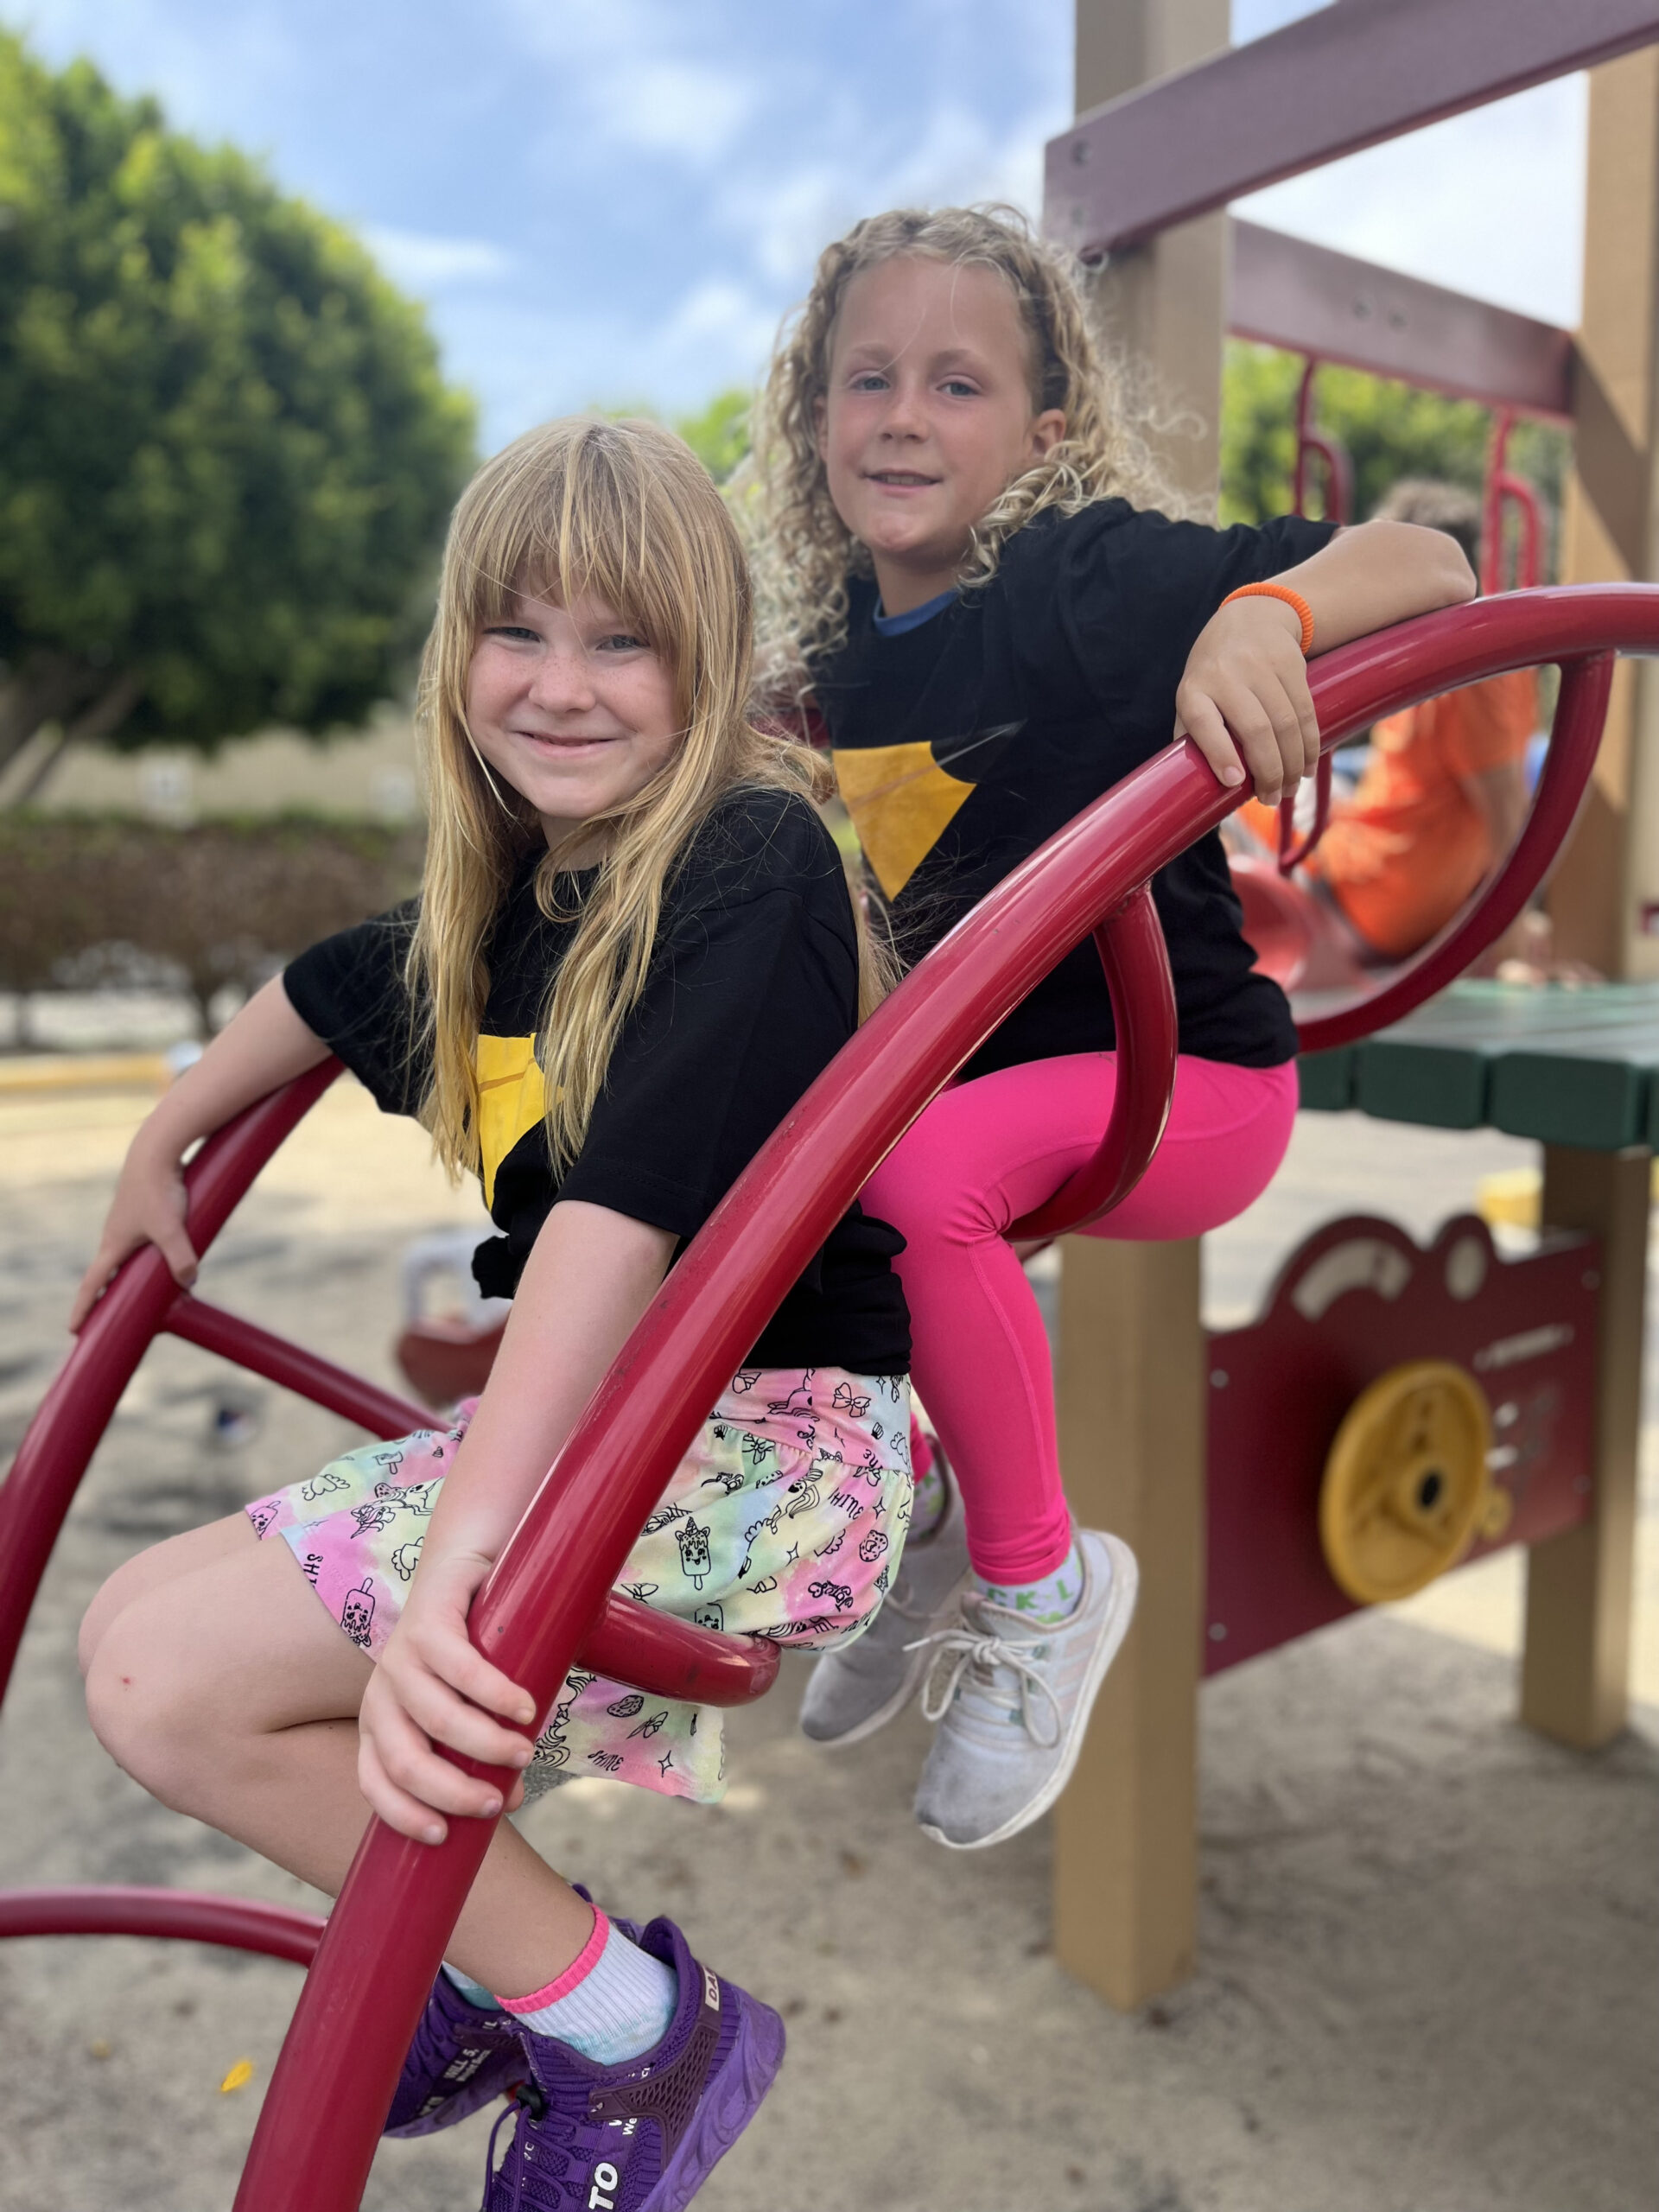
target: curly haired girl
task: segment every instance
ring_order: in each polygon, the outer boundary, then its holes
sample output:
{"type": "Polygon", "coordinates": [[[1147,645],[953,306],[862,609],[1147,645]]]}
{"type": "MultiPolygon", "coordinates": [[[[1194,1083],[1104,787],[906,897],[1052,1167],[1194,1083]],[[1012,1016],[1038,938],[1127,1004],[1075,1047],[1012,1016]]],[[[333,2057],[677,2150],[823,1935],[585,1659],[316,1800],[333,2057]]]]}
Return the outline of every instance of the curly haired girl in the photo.
{"type": "MultiPolygon", "coordinates": [[[[809,300],[776,352],[761,412],[755,467],[767,677],[779,696],[815,704],[827,727],[838,782],[902,962],[919,959],[988,889],[1086,804],[1178,735],[1190,735],[1222,781],[1275,803],[1318,759],[1306,654],[1472,594],[1468,563],[1443,534],[1392,522],[1346,530],[1293,518],[1222,531],[1163,513],[1152,462],[1090,327],[1077,271],[1009,209],[954,209],[875,215],[823,251],[809,300]]],[[[917,1795],[917,1818],[941,1842],[968,1848],[1009,1837],[1054,1802],[1075,1763],[1090,1706],[1134,1610],[1135,1562],[1118,1539],[1073,1527],[1060,1479],[1046,1334],[1007,1230],[1053,1193],[1095,1151],[1109,1116],[1116,1071],[1110,1005],[1092,945],[1071,952],[987,1042],[890,1155],[868,1186],[869,1201],[907,1240],[899,1263],[915,1325],[914,1374],[961,1487],[924,1484],[906,1568],[870,1637],[818,1662],[803,1713],[810,1737],[851,1742],[899,1711],[928,1669],[925,1709],[939,1723],[917,1795]]],[[[1295,1033],[1283,995],[1255,969],[1218,837],[1211,834],[1160,873],[1153,887],[1176,982],[1181,1052],[1168,1131],[1146,1179],[1092,1234],[1134,1239],[1189,1238],[1233,1217],[1263,1189],[1284,1153],[1296,1104],[1295,1033]]]]}

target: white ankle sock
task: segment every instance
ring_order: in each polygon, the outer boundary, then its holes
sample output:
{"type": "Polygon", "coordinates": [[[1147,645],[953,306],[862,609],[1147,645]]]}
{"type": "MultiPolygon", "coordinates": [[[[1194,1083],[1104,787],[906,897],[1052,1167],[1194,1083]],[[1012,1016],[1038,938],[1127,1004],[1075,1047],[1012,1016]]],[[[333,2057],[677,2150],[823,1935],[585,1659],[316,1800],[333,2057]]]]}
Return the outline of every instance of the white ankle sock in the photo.
{"type": "Polygon", "coordinates": [[[979,1587],[992,1603],[1027,1617],[1039,1624],[1056,1625],[1073,1614],[1081,1600],[1084,1583],[1083,1562],[1075,1539],[1065,1560],[1049,1574],[1033,1582],[1020,1584],[991,1584],[976,1576],[979,1587]]]}
{"type": "Polygon", "coordinates": [[[441,1970],[455,1988],[470,2004],[481,2010],[494,2011],[499,2009],[497,2000],[493,1993],[445,1961],[441,1970]]]}
{"type": "Polygon", "coordinates": [[[679,1991],[676,1972],[625,1938],[597,1909],[593,1932],[577,1961],[544,1987],[523,1997],[496,2000],[531,2032],[556,2039],[603,2066],[627,2063],[660,2044],[673,2017],[679,1991]]]}

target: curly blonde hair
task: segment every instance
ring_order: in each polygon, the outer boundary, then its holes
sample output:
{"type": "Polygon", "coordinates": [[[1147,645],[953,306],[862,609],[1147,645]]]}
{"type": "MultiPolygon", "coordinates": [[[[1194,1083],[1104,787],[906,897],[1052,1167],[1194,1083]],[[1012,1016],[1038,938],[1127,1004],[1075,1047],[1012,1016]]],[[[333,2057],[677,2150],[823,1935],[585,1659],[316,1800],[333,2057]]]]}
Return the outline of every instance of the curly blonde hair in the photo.
{"type": "Polygon", "coordinates": [[[1172,504],[1142,429],[1146,410],[1131,397],[1125,367],[1105,353],[1091,327],[1077,261],[1037,235],[1015,207],[993,205],[927,211],[901,208],[863,219],[820,255],[809,298],[783,329],[758,407],[753,454],[734,488],[750,537],[759,601],[758,674],[766,696],[798,702],[810,687],[810,664],[835,652],[846,639],[849,574],[871,575],[870,554],[842,522],[832,502],[817,445],[817,408],[827,394],[836,321],[849,282],[865,270],[904,255],[995,269],[1007,281],[1031,346],[1033,413],[1058,409],[1065,416],[1065,435],[1045,456],[1014,479],[973,529],[959,582],[969,589],[991,579],[1006,539],[1046,509],[1069,514],[1107,497],[1122,497],[1142,507],[1172,504]]]}

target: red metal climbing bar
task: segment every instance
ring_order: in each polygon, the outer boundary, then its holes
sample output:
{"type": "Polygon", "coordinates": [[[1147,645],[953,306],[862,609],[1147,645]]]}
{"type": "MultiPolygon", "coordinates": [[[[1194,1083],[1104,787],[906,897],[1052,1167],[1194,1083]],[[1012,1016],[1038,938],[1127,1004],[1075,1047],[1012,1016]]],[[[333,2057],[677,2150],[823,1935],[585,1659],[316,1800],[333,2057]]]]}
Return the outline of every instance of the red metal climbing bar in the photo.
{"type": "Polygon", "coordinates": [[[245,1319],[185,1293],[175,1298],[162,1325],[162,1331],[224,1357],[342,1416],[385,1440],[404,1436],[431,1423],[431,1411],[385,1390],[245,1319]]]}
{"type": "MultiPolygon", "coordinates": [[[[1098,801],[994,891],[911,976],[789,1116],[676,1268],[593,1400],[473,1611],[474,1640],[545,1705],[575,1659],[671,1694],[732,1703],[759,1693],[777,1669],[777,1649],[703,1631],[638,1606],[610,1588],[638,1529],[742,1352],[876,1162],[988,1033],[1083,936],[1096,929],[1120,1027],[1119,1078],[1108,1132],[1096,1159],[1019,1230],[1056,1235],[1121,1199],[1151,1156],[1167,1108],[1173,1057],[1173,997],[1148,879],[1236,805],[1185,741],[1167,749],[1098,801]]],[[[244,2212],[349,2212],[358,2202],[409,2033],[492,1830],[486,1822],[454,1822],[448,1844],[429,1850],[372,1826],[321,1943],[270,2092],[237,2202],[244,2212]]],[[[1534,813],[1508,865],[1438,944],[1381,992],[1303,1031],[1306,1049],[1346,1041],[1407,1012],[1498,937],[1536,884],[1569,827],[1592,763],[1615,651],[1659,652],[1659,588],[1611,586],[1506,594],[1360,641],[1314,664],[1312,677],[1326,749],[1375,718],[1459,684],[1547,659],[1563,664],[1561,703],[1534,813]]],[[[0,1658],[8,1667],[47,1556],[82,1471],[147,1343],[167,1327],[345,1411],[341,1371],[178,1292],[156,1253],[136,1254],[103,1299],[37,1415],[0,1499],[0,1658]]],[[[197,1936],[301,1957],[315,1934],[308,1917],[240,1902],[143,1891],[35,1891],[0,1899],[0,1934],[115,1931],[197,1936]]],[[[192,1241],[204,1251],[263,1163],[338,1071],[330,1062],[253,1108],[212,1140],[188,1172],[192,1241]]],[[[349,1402],[376,1427],[404,1415],[398,1401],[371,1391],[349,1402]]]]}
{"type": "MultiPolygon", "coordinates": [[[[1128,776],[1003,880],[913,972],[789,1115],[677,1265],[593,1399],[474,1606],[469,1627],[478,1646],[544,1707],[573,1660],[647,1513],[743,1351],[875,1164],[988,1033],[1096,922],[1236,804],[1185,740],[1128,776]]],[[[492,1823],[454,1821],[445,1845],[423,1847],[375,1823],[365,1837],[305,1986],[268,2094],[238,2196],[236,2212],[354,2212],[374,2152],[378,2126],[441,1954],[489,1841],[492,1823]]],[[[1659,589],[1611,586],[1513,595],[1423,619],[1327,656],[1313,677],[1327,746],[1380,715],[1509,667],[1659,648],[1659,589]]],[[[1507,925],[1476,909],[1461,937],[1471,957],[1507,925]]],[[[1118,1104],[1160,1073],[1124,1066],[1118,1104]]],[[[1431,989],[1421,964],[1406,983],[1431,989]]]]}
{"type": "Polygon", "coordinates": [[[1178,1017],[1167,949],[1149,886],[1143,885],[1093,932],[1106,978],[1118,1042],[1117,1065],[1133,1072],[1115,1094],[1108,1128],[1094,1158],[1044,1205],[1014,1224],[1007,1234],[1013,1239],[1048,1238],[1100,1218],[1128,1195],[1148,1167],[1162,1137],[1173,1098],[1179,1049],[1178,1017]]]}
{"type": "Polygon", "coordinates": [[[69,1935],[123,1935],[188,1940],[276,1957],[302,1966],[310,1965],[326,1923],[320,1916],[292,1908],[253,1899],[186,1892],[153,1887],[105,1885],[32,1889],[0,1893],[0,1938],[69,1935]]]}
{"type": "MultiPolygon", "coordinates": [[[[3,1694],[39,1583],[79,1483],[125,1388],[180,1293],[158,1251],[147,1246],[128,1262],[92,1311],[29,1427],[0,1493],[0,1694],[3,1694]]],[[[341,1071],[332,1058],[245,1111],[208,1141],[186,1170],[189,1232],[199,1254],[212,1243],[268,1159],[341,1071]]]]}

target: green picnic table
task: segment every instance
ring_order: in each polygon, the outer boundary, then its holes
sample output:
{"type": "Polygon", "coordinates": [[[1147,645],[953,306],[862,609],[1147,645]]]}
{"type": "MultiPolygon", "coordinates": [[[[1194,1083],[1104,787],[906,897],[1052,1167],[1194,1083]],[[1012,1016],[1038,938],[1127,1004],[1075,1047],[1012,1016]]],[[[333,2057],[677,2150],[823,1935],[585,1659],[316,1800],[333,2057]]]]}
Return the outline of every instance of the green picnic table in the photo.
{"type": "Polygon", "coordinates": [[[1454,985],[1395,1027],[1358,1044],[1303,1058],[1300,1065],[1302,1105],[1322,1111],[1356,1109],[1374,1117],[1455,1129],[1491,1127],[1511,1135],[1599,1152],[1659,1145],[1659,982],[1537,988],[1467,980],[1454,985]]]}
{"type": "MultiPolygon", "coordinates": [[[[1205,1592],[1207,1340],[1200,1316],[1198,1243],[1145,1244],[1065,1238],[1056,1383],[1062,1458],[1078,1519],[1123,1535],[1141,1560],[1141,1599],[1136,1629],[1104,1687],[1076,1774],[1056,1810],[1054,1880],[1057,1952],[1070,1969],[1120,2005],[1135,2005],[1190,1973],[1196,1936],[1198,1711],[1205,1592]]],[[[1389,1030],[1300,1064],[1303,1107],[1456,1130],[1492,1127],[1542,1147],[1541,1222],[1597,1236],[1601,1245],[1591,1518],[1529,1548],[1520,1710],[1524,1721],[1562,1743],[1592,1751],[1619,1733],[1626,1717],[1651,1158],[1659,1135],[1659,982],[1539,988],[1463,981],[1389,1030]]]]}

